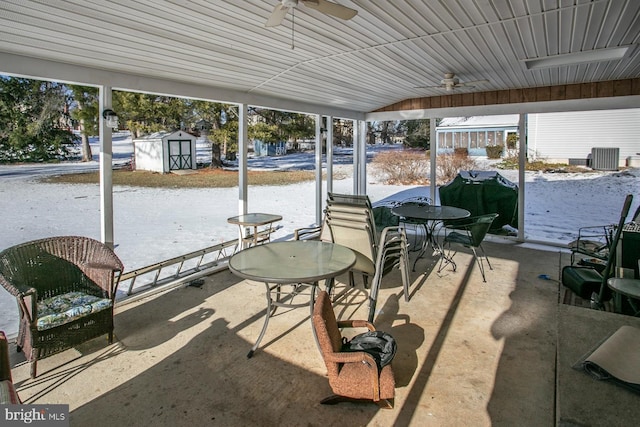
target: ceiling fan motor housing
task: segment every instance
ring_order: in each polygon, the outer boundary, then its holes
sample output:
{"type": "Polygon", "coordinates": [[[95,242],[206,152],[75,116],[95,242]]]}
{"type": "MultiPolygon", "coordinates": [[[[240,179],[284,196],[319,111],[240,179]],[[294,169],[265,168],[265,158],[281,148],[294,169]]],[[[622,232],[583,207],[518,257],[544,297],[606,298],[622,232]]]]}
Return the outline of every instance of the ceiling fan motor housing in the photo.
{"type": "Polygon", "coordinates": [[[459,80],[456,76],[455,78],[453,73],[448,73],[444,75],[446,76],[445,77],[442,81],[441,79],[441,84],[447,86],[454,86],[458,84],[459,84],[459,80]]]}

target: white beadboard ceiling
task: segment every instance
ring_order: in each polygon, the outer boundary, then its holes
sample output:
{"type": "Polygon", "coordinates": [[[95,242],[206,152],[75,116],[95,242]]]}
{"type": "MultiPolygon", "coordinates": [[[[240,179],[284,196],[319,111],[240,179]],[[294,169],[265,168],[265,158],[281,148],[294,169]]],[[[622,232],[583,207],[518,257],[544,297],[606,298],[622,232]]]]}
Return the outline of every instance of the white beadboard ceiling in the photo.
{"type": "Polygon", "coordinates": [[[266,29],[265,23],[278,0],[44,0],[40,1],[2,0],[0,4],[0,73],[67,80],[65,69],[81,68],[99,84],[103,73],[136,78],[136,85],[120,84],[123,89],[144,89],[144,79],[175,82],[176,87],[190,86],[209,89],[206,98],[229,102],[233,96],[275,105],[279,102],[320,106],[364,113],[410,98],[447,94],[442,88],[415,88],[439,84],[445,72],[454,72],[461,82],[488,79],[489,83],[457,90],[466,92],[497,90],[635,78],[640,76],[640,0],[334,0],[359,12],[351,21],[341,21],[300,4],[295,12],[293,33],[291,11],[281,26],[266,29]],[[620,60],[527,71],[523,60],[619,46],[633,46],[628,55],[620,60]]]}

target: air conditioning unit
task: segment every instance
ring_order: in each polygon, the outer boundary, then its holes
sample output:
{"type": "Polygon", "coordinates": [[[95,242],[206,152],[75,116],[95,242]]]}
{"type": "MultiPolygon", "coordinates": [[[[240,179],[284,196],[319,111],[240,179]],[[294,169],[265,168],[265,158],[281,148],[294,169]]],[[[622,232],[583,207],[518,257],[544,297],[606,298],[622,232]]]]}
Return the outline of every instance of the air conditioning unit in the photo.
{"type": "Polygon", "coordinates": [[[591,148],[591,162],[590,167],[595,170],[612,171],[618,170],[619,156],[619,148],[597,147],[591,148]]]}

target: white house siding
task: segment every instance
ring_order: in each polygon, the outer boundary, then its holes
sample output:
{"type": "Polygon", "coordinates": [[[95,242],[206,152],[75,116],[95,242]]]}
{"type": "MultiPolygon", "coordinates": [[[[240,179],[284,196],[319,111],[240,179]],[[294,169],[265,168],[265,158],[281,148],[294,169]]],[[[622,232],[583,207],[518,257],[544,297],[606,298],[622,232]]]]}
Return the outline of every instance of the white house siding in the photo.
{"type": "Polygon", "coordinates": [[[625,109],[621,110],[607,110],[572,112],[528,114],[528,155],[530,159],[538,159],[550,162],[569,162],[569,159],[587,159],[593,147],[619,148],[619,166],[625,166],[629,163],[635,163],[639,159],[640,147],[640,109],[625,109]]]}

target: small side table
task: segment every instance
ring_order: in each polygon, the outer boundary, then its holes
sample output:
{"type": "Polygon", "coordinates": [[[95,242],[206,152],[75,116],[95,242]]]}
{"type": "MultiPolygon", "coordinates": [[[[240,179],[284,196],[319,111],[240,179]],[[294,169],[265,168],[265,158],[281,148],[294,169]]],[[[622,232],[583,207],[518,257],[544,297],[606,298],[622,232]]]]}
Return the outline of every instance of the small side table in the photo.
{"type": "Polygon", "coordinates": [[[238,225],[240,234],[239,233],[238,249],[244,249],[252,245],[255,246],[266,241],[270,241],[270,236],[273,231],[272,223],[282,220],[282,216],[273,214],[259,213],[250,213],[242,215],[235,216],[227,219],[228,223],[238,225]],[[253,233],[247,236],[245,233],[245,227],[253,227],[253,233]],[[259,231],[257,227],[268,225],[268,227],[264,230],[259,231]]]}

